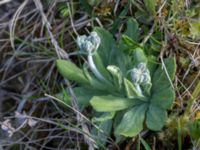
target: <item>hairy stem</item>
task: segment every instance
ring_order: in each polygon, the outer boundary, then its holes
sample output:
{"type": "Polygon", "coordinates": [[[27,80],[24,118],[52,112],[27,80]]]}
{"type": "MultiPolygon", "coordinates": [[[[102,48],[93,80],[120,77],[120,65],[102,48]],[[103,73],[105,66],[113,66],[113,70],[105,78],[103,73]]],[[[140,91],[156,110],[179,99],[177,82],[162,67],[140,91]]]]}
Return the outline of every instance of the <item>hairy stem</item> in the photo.
{"type": "Polygon", "coordinates": [[[106,81],[106,80],[102,75],[97,69],[95,64],[94,63],[92,55],[88,55],[88,63],[91,70],[98,79],[102,81],[106,81]]]}
{"type": "Polygon", "coordinates": [[[136,88],[140,96],[141,95],[143,98],[143,94],[139,84],[135,83],[136,88]]]}

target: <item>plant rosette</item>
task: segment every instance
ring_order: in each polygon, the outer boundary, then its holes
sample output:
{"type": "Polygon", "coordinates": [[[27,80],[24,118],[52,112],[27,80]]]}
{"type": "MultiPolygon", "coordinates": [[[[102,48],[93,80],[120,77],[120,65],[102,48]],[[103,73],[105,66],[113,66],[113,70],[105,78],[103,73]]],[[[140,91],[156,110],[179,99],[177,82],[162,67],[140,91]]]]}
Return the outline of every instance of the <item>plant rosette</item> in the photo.
{"type": "MultiPolygon", "coordinates": [[[[57,64],[58,69],[61,74],[68,79],[77,83],[77,86],[73,89],[77,97],[79,107],[83,110],[85,107],[90,106],[95,110],[92,114],[92,121],[98,124],[105,133],[110,134],[113,128],[115,136],[133,137],[137,135],[144,129],[149,129],[155,131],[160,131],[166,123],[167,117],[167,110],[171,108],[175,97],[175,92],[171,84],[175,77],[176,65],[175,58],[165,58],[162,64],[161,64],[156,61],[155,57],[146,55],[144,49],[133,40],[138,37],[132,37],[127,34],[120,41],[116,42],[110,33],[104,29],[98,27],[88,36],[84,35],[77,38],[77,44],[81,51],[83,51],[87,56],[87,62],[80,68],[70,61],[58,59],[57,64]],[[129,49],[130,53],[128,54],[124,52],[124,48],[129,49]]],[[[70,102],[71,100],[70,96],[65,96],[65,102],[70,102]]],[[[128,26],[136,23],[135,20],[130,20],[128,26]]],[[[129,32],[138,32],[134,30],[129,32]]],[[[130,30],[130,26],[126,28],[130,30]]]]}

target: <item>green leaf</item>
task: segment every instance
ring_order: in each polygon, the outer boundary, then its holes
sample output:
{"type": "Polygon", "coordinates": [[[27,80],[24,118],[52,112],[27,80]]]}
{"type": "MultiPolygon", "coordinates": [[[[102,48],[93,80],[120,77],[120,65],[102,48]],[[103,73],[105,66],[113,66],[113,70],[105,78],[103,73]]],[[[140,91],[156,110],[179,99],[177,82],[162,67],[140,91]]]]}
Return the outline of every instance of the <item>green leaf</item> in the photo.
{"type": "Polygon", "coordinates": [[[100,121],[98,125],[99,129],[95,128],[92,129],[92,133],[94,136],[95,140],[98,144],[99,145],[103,146],[102,147],[106,144],[107,140],[108,139],[112,129],[112,125],[113,121],[111,120],[106,120],[108,121],[101,122],[100,121]]]}
{"type": "Polygon", "coordinates": [[[151,90],[152,84],[150,83],[144,83],[146,84],[141,84],[142,90],[143,92],[144,90],[145,95],[146,95],[150,96],[151,92],[151,90]]]}
{"type": "Polygon", "coordinates": [[[141,137],[140,138],[141,142],[145,149],[146,150],[151,150],[151,148],[145,140],[141,137]]]}
{"type": "MultiPolygon", "coordinates": [[[[90,104],[89,102],[90,100],[93,96],[94,95],[104,95],[105,93],[105,92],[89,88],[83,87],[76,87],[74,88],[73,89],[73,90],[76,96],[78,105],[81,110],[82,110],[90,104]]],[[[67,89],[65,90],[63,90],[63,92],[56,94],[55,97],[61,100],[68,105],[71,105],[72,103],[72,97],[67,93],[67,89]]]]}
{"type": "Polygon", "coordinates": [[[138,65],[138,64],[143,62],[143,63],[147,64],[148,60],[145,53],[144,54],[144,50],[138,47],[138,48],[135,49],[133,53],[133,63],[134,65],[138,65]]]}
{"type": "Polygon", "coordinates": [[[170,85],[170,81],[168,80],[174,80],[176,69],[176,64],[175,59],[173,56],[172,58],[168,58],[164,60],[165,68],[166,66],[167,73],[166,73],[164,69],[163,69],[161,65],[158,67],[153,76],[153,81],[152,79],[153,86],[152,88],[154,93],[158,92],[160,90],[164,89],[170,85]],[[167,75],[167,74],[169,75],[169,79],[167,75]]]}
{"type": "Polygon", "coordinates": [[[128,36],[126,35],[122,35],[122,40],[124,43],[125,44],[127,45],[125,46],[129,46],[125,48],[128,49],[130,50],[128,51],[134,51],[135,48],[140,47],[142,48],[139,43],[136,42],[128,36]]]}
{"type": "Polygon", "coordinates": [[[177,68],[176,63],[176,58],[174,57],[170,57],[172,58],[168,58],[164,59],[164,63],[166,67],[168,74],[171,80],[174,80],[176,71],[176,66],[177,68]]]}
{"type": "Polygon", "coordinates": [[[166,121],[167,117],[167,114],[166,110],[163,109],[156,106],[152,104],[150,104],[148,110],[146,114],[146,124],[148,128],[154,131],[160,131],[164,125],[166,121]]]}
{"type": "Polygon", "coordinates": [[[115,33],[119,28],[121,24],[122,19],[125,17],[128,12],[130,5],[130,1],[128,1],[128,2],[124,7],[124,8],[117,17],[114,21],[112,25],[112,30],[111,31],[114,35],[115,33]]]}
{"type": "Polygon", "coordinates": [[[200,119],[196,119],[198,120],[195,120],[189,123],[188,126],[190,135],[193,139],[194,140],[199,140],[200,138],[200,119]]]}
{"type": "Polygon", "coordinates": [[[76,82],[82,84],[90,84],[89,81],[84,75],[83,71],[79,68],[73,63],[69,61],[58,59],[56,62],[57,67],[62,76],[63,76],[68,79],[76,82]]]}
{"type": "Polygon", "coordinates": [[[156,6],[156,0],[144,0],[145,5],[148,10],[153,14],[157,13],[156,12],[155,8],[156,6]]]}
{"type": "Polygon", "coordinates": [[[127,28],[125,32],[125,34],[133,40],[137,42],[138,42],[139,38],[139,30],[138,26],[139,26],[136,20],[132,18],[130,18],[127,22],[127,28]]]}
{"type": "Polygon", "coordinates": [[[116,44],[114,39],[112,35],[106,30],[102,28],[96,27],[95,27],[94,31],[96,31],[99,36],[101,40],[100,46],[99,47],[97,51],[97,52],[101,58],[103,62],[104,65],[106,66],[110,64],[111,60],[111,53],[113,49],[116,44]]]}
{"type": "Polygon", "coordinates": [[[147,104],[140,104],[142,105],[138,105],[130,109],[125,113],[121,122],[118,126],[115,132],[116,132],[116,134],[124,135],[125,136],[132,137],[136,135],[142,131],[143,127],[143,123],[145,118],[145,114],[148,107],[147,108],[147,104]]]}
{"type": "Polygon", "coordinates": [[[97,117],[94,117],[92,120],[92,122],[103,122],[108,120],[113,119],[114,115],[115,117],[115,112],[107,112],[103,113],[101,116],[97,117]]]}
{"type": "Polygon", "coordinates": [[[116,43],[112,35],[106,30],[102,28],[97,27],[94,29],[100,37],[101,38],[101,42],[99,47],[97,51],[98,54],[102,61],[103,66],[114,65],[119,67],[123,73],[126,68],[126,63],[131,60],[129,60],[122,51],[122,50],[118,48],[116,43]]]}
{"type": "Polygon", "coordinates": [[[126,96],[129,98],[134,98],[141,97],[143,96],[139,94],[141,93],[138,93],[137,89],[136,91],[136,88],[133,83],[128,80],[129,79],[124,78],[124,85],[126,93],[126,96]]]}
{"type": "Polygon", "coordinates": [[[151,56],[148,57],[148,61],[147,66],[149,70],[151,77],[152,78],[154,73],[157,68],[158,64],[156,58],[156,57],[151,55],[151,56]]]}
{"type": "Polygon", "coordinates": [[[120,69],[121,68],[117,68],[119,67],[113,65],[109,65],[107,68],[107,69],[111,74],[112,75],[115,86],[115,88],[116,86],[119,91],[122,87],[122,83],[123,81],[122,77],[122,73],[120,69]]]}
{"type": "Polygon", "coordinates": [[[163,89],[156,93],[154,91],[153,95],[151,99],[151,103],[164,109],[170,109],[172,105],[175,98],[175,93],[171,86],[166,87],[168,88],[163,89]]]}
{"type": "Polygon", "coordinates": [[[113,88],[111,84],[102,82],[95,77],[89,72],[87,66],[85,65],[83,65],[83,70],[84,74],[88,79],[90,83],[92,89],[98,90],[100,91],[104,91],[105,93],[105,94],[113,91],[113,88]]]}
{"type": "Polygon", "coordinates": [[[131,100],[129,99],[117,97],[111,96],[113,95],[109,95],[107,96],[94,96],[90,101],[90,103],[94,109],[98,112],[110,112],[122,110],[130,107],[134,105],[139,103],[139,100],[135,99],[136,100],[132,99],[131,100]]]}
{"type": "Polygon", "coordinates": [[[95,55],[93,55],[94,62],[98,70],[106,79],[110,79],[110,76],[107,70],[106,71],[106,67],[105,67],[101,58],[98,53],[95,53],[95,55]]]}

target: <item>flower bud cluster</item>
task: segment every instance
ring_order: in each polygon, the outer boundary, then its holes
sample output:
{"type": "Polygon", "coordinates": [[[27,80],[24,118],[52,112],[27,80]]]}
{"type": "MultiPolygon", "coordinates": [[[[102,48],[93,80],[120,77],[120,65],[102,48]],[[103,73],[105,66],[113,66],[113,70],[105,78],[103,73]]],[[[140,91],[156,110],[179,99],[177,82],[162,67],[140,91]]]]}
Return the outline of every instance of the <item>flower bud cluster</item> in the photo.
{"type": "Polygon", "coordinates": [[[97,33],[95,32],[90,32],[92,33],[88,36],[84,35],[80,36],[78,36],[77,41],[78,47],[79,45],[80,50],[88,52],[88,54],[92,54],[93,52],[97,50],[101,42],[101,40],[97,33]]]}
{"type": "Polygon", "coordinates": [[[152,82],[151,81],[150,73],[145,63],[141,63],[136,67],[138,68],[133,68],[131,71],[131,77],[133,82],[140,85],[140,84],[144,84],[152,82]]]}

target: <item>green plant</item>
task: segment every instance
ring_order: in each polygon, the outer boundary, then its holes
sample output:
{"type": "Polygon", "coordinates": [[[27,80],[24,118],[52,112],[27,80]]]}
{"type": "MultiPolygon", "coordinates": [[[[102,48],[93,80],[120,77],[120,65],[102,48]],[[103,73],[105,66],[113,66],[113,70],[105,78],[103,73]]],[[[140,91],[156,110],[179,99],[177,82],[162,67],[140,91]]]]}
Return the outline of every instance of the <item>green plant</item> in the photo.
{"type": "MultiPolygon", "coordinates": [[[[107,128],[103,130],[108,134],[113,126],[114,129],[114,134],[118,137],[121,135],[128,137],[132,137],[137,135],[145,128],[155,131],[161,130],[164,125],[167,118],[167,109],[170,109],[175,98],[175,93],[170,82],[174,79],[176,68],[175,58],[170,58],[164,59],[164,64],[159,64],[153,56],[146,56],[142,45],[138,44],[133,40],[135,37],[124,35],[122,39],[118,42],[116,42],[110,33],[104,29],[96,27],[90,36],[80,36],[77,40],[78,45],[82,52],[82,53],[87,55],[87,62],[80,68],[70,61],[62,60],[57,60],[57,66],[59,71],[62,75],[70,80],[74,81],[79,85],[73,89],[76,94],[79,106],[83,109],[87,106],[91,106],[95,110],[92,115],[93,119],[92,120],[100,125],[107,124],[107,128]]],[[[136,23],[134,20],[130,20],[132,24],[136,23]]],[[[66,98],[71,99],[68,95],[66,98]]]]}
{"type": "Polygon", "coordinates": [[[198,120],[195,120],[189,123],[188,124],[189,133],[192,139],[195,140],[199,140],[200,138],[200,119],[196,119],[198,120]]]}

